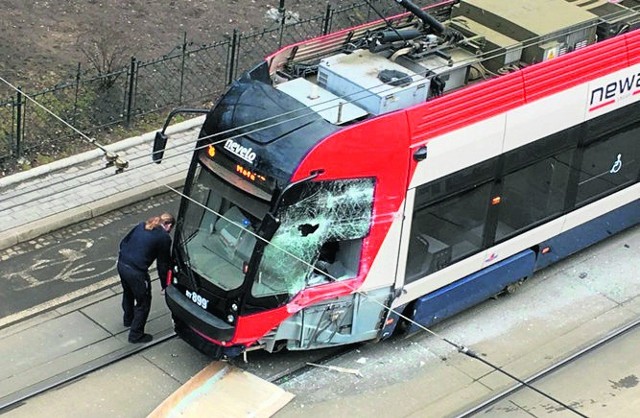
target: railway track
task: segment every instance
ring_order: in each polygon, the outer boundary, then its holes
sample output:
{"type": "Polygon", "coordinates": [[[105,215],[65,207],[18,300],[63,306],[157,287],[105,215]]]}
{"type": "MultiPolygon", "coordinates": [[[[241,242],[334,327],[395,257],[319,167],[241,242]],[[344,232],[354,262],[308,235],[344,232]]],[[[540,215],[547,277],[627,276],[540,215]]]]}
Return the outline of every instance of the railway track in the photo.
{"type": "MultiPolygon", "coordinates": [[[[156,334],[153,342],[142,346],[128,345],[120,349],[82,365],[52,376],[48,379],[0,399],[0,415],[26,403],[37,396],[52,392],[57,388],[80,381],[86,376],[133,356],[154,350],[161,352],[173,352],[169,345],[178,341],[172,331],[161,335],[156,334]]],[[[341,369],[330,364],[340,364],[340,357],[358,350],[358,345],[330,351],[318,351],[301,353],[289,352],[285,355],[262,353],[249,353],[249,363],[244,364],[241,357],[233,360],[232,364],[251,372],[258,371],[262,378],[277,385],[319,370],[316,365],[325,365],[329,368],[341,369]],[[269,363],[277,363],[278,369],[269,369],[269,363]],[[288,358],[298,356],[294,361],[287,363],[288,358]]],[[[459,417],[470,417],[489,412],[502,402],[507,400],[529,385],[539,383],[545,378],[553,375],[569,365],[596,352],[605,346],[614,343],[617,339],[638,329],[640,319],[629,323],[612,331],[603,337],[576,352],[523,380],[524,383],[516,383],[506,390],[454,416],[459,417]]],[[[189,355],[196,356],[195,352],[189,351],[189,355]]],[[[554,396],[563,397],[551,391],[554,396]]],[[[572,399],[562,399],[570,403],[572,399]]],[[[345,376],[337,373],[338,378],[345,376]]]]}
{"type": "MultiPolygon", "coordinates": [[[[108,411],[118,411],[121,416],[145,416],[182,384],[210,362],[181,340],[172,337],[170,320],[163,299],[155,296],[150,323],[155,339],[149,346],[133,346],[126,344],[121,324],[118,285],[114,285],[105,299],[91,295],[91,301],[73,308],[56,307],[59,317],[32,324],[36,318],[30,317],[25,321],[38,332],[29,333],[26,325],[14,324],[0,329],[0,374],[5,376],[0,388],[16,388],[8,397],[6,390],[0,393],[0,414],[8,418],[65,415],[75,412],[78,416],[113,417],[108,411]],[[58,333],[67,332],[70,338],[85,338],[87,344],[99,344],[106,330],[120,339],[120,348],[79,365],[69,361],[69,367],[39,381],[37,385],[17,386],[12,378],[39,364],[33,363],[19,367],[12,364],[16,359],[27,358],[37,351],[54,353],[69,341],[56,339],[58,333]],[[136,392],[122,389],[122,381],[133,378],[139,387],[136,392]],[[139,395],[148,398],[148,404],[131,403],[130,399],[139,395]],[[85,411],[78,410],[77,398],[82,398],[91,408],[85,411]],[[86,322],[103,332],[94,338],[86,322]],[[61,320],[62,325],[47,330],[46,324],[61,320]],[[40,334],[44,339],[40,345],[33,342],[40,334]],[[92,386],[101,388],[99,396],[91,391],[92,386]],[[18,330],[10,332],[20,340],[6,333],[15,326],[18,330]]],[[[520,377],[532,374],[533,367],[510,367],[513,360],[526,361],[526,351],[542,351],[546,357],[557,358],[554,353],[567,352],[573,347],[586,346],[582,350],[567,357],[565,368],[616,342],[616,336],[635,335],[636,322],[615,328],[638,315],[627,315],[629,311],[639,311],[636,277],[637,267],[634,256],[638,243],[637,232],[631,231],[549,271],[543,280],[534,281],[506,300],[488,302],[485,306],[458,317],[447,329],[461,328],[448,336],[482,351],[509,370],[519,370],[513,373],[520,377]],[[544,345],[551,338],[563,338],[562,351],[553,351],[544,345]],[[510,347],[515,351],[509,355],[502,355],[492,347],[510,347]],[[567,333],[589,323],[598,321],[598,325],[587,326],[588,332],[567,333]],[[594,344],[587,343],[595,335],[601,335],[614,329],[594,344]],[[522,346],[522,339],[535,341],[525,350],[522,346]],[[557,325],[558,314],[567,318],[557,325]],[[536,333],[548,334],[543,338],[534,338],[536,333]],[[610,321],[599,320],[608,312],[610,321]],[[500,340],[492,340],[491,335],[501,335],[500,340]],[[483,337],[474,338],[476,328],[483,337]],[[479,324],[487,324],[486,328],[478,329],[479,324]]],[[[437,394],[441,380],[455,378],[454,364],[437,359],[432,363],[427,352],[440,354],[433,338],[381,342],[352,351],[349,360],[339,358],[342,354],[307,352],[266,353],[252,352],[246,365],[237,359],[239,367],[294,392],[305,413],[310,412],[314,401],[332,391],[336,393],[329,402],[340,402],[339,397],[347,391],[379,385],[387,378],[392,382],[396,375],[404,379],[409,366],[414,369],[424,360],[424,372],[442,378],[434,381],[428,392],[437,394]],[[309,362],[363,370],[363,378],[310,366],[309,362]],[[318,391],[298,383],[298,375],[309,382],[322,376],[318,391]],[[306,398],[305,391],[317,392],[316,399],[306,398]],[[355,362],[363,357],[369,358],[366,364],[355,362]],[[373,357],[372,350],[380,354],[379,360],[373,357]],[[322,374],[331,376],[332,381],[325,380],[322,374]],[[439,371],[440,364],[449,366],[439,371]]],[[[459,412],[464,407],[460,395],[454,395],[456,403],[439,416],[468,416],[477,415],[503,407],[509,396],[523,396],[529,393],[511,381],[509,390],[459,412]]],[[[553,376],[554,364],[524,380],[544,388],[544,377],[553,376]]],[[[572,402],[583,394],[579,391],[568,393],[556,387],[547,391],[562,400],[572,402]]],[[[470,384],[465,381],[450,389],[456,394],[470,384]]],[[[464,377],[481,382],[483,374],[470,373],[464,377]]],[[[616,363],[617,352],[613,357],[600,359],[603,364],[616,363]]],[[[376,410],[375,398],[366,400],[370,411],[376,410]]],[[[412,388],[408,385],[402,388],[402,395],[410,396],[412,388]]],[[[46,362],[39,357],[40,367],[50,367],[46,362]]],[[[636,355],[628,360],[632,369],[636,355]]],[[[382,408],[377,416],[398,416],[386,415],[382,408]]],[[[71,347],[74,354],[82,350],[77,347],[71,347]]],[[[433,397],[426,402],[437,402],[437,398],[433,397]]],[[[41,313],[51,316],[52,311],[41,313]]],[[[425,397],[424,388],[419,395],[425,397]]]]}
{"type": "MultiPolygon", "coordinates": [[[[22,405],[31,399],[78,380],[92,373],[110,366],[135,355],[141,354],[155,348],[160,348],[164,344],[176,338],[175,332],[167,331],[160,334],[156,334],[151,342],[141,345],[135,345],[129,344],[119,349],[96,358],[77,366],[51,376],[41,381],[0,398],[0,415],[22,405]]],[[[333,350],[322,350],[308,353],[304,353],[304,358],[291,364],[283,362],[283,367],[278,370],[273,371],[262,377],[266,380],[276,385],[293,377],[304,373],[314,368],[309,363],[316,365],[322,365],[354,349],[354,345],[333,350]]],[[[229,360],[231,364],[243,369],[259,370],[264,367],[259,363],[267,362],[268,355],[251,362],[253,367],[247,367],[248,363],[243,362],[243,357],[229,360]]]]}
{"type": "Polygon", "coordinates": [[[59,387],[124,359],[142,352],[176,337],[175,332],[170,332],[163,335],[155,336],[153,341],[143,345],[129,345],[83,364],[70,369],[47,378],[42,381],[28,387],[19,390],[11,394],[0,399],[0,414],[25,402],[34,397],[59,387]]]}
{"type": "MultiPolygon", "coordinates": [[[[606,345],[614,343],[623,336],[638,329],[640,325],[640,319],[629,323],[615,330],[587,346],[566,357],[533,375],[517,383],[508,389],[472,407],[456,416],[456,418],[468,418],[489,410],[500,402],[508,399],[518,392],[528,389],[535,383],[540,382],[546,378],[562,372],[566,367],[575,363],[579,360],[595,353],[606,345]]],[[[575,411],[577,416],[587,416],[580,413],[580,411],[575,411]]]]}

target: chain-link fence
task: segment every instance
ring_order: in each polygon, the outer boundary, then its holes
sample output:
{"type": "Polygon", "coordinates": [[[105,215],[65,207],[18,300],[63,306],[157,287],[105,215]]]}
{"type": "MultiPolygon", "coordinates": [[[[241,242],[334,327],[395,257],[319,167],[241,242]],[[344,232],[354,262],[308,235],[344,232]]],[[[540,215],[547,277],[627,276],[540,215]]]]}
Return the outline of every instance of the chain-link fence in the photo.
{"type": "MultiPolygon", "coordinates": [[[[235,30],[232,37],[204,46],[195,46],[184,38],[183,44],[176,47],[168,54],[156,60],[141,62],[132,57],[129,66],[110,73],[98,75],[82,70],[79,65],[75,79],[61,83],[44,91],[23,94],[19,91],[8,97],[0,98],[0,168],[7,168],[25,156],[46,155],[68,155],[87,148],[87,140],[69,125],[86,135],[98,138],[114,126],[128,126],[142,116],[167,110],[174,107],[188,105],[209,106],[237,76],[283,46],[356,25],[406,12],[402,7],[390,0],[367,0],[337,7],[328,4],[324,15],[304,20],[290,21],[284,18],[273,27],[252,33],[241,33],[235,30]],[[54,115],[44,109],[49,109],[54,115]]],[[[436,1],[422,1],[428,4],[436,1]]]]}

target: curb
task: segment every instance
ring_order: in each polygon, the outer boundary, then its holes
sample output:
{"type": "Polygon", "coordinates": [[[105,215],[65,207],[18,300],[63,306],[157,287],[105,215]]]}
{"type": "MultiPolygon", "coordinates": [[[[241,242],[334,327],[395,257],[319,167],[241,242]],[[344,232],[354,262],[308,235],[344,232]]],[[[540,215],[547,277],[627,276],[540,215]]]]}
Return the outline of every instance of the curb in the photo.
{"type": "MultiPolygon", "coordinates": [[[[54,172],[60,170],[92,160],[102,158],[104,154],[102,150],[97,149],[96,149],[59,160],[2,178],[0,178],[0,189],[24,181],[32,179],[39,176],[43,176],[54,172]]],[[[147,142],[153,142],[157,131],[152,131],[139,136],[128,138],[112,144],[106,145],[104,148],[112,152],[117,152],[125,150],[147,142]]],[[[171,135],[176,133],[183,132],[203,124],[205,116],[201,116],[173,125],[167,128],[167,134],[171,135]]]]}
{"type": "Polygon", "coordinates": [[[53,215],[3,232],[0,238],[0,250],[19,244],[56,230],[106,213],[168,191],[165,184],[175,188],[182,186],[186,177],[186,173],[180,173],[166,178],[164,183],[160,184],[156,181],[145,183],[120,193],[71,209],[53,215]]]}

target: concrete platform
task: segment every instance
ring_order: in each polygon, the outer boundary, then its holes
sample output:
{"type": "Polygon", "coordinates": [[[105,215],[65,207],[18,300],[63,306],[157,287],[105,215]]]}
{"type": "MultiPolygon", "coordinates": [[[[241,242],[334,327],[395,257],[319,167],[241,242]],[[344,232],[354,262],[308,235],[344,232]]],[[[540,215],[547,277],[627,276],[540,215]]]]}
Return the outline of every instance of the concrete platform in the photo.
{"type": "Polygon", "coordinates": [[[71,224],[94,217],[169,190],[166,186],[177,187],[182,186],[198,133],[205,117],[199,117],[171,126],[167,131],[170,137],[162,164],[156,164],[150,161],[155,131],[106,146],[109,151],[117,154],[129,162],[129,167],[117,175],[114,167],[107,167],[102,151],[96,150],[77,155],[19,173],[0,178],[0,250],[9,247],[71,224]]]}
{"type": "MultiPolygon", "coordinates": [[[[0,330],[0,408],[34,390],[44,389],[79,374],[116,356],[125,356],[141,347],[127,342],[128,330],[122,324],[121,289],[119,285],[92,296],[35,317],[25,322],[20,322],[0,330]]],[[[163,298],[154,294],[151,310],[145,331],[152,334],[157,339],[174,334],[170,315],[163,298]]],[[[155,288],[160,289],[159,283],[154,283],[155,288]]]]}

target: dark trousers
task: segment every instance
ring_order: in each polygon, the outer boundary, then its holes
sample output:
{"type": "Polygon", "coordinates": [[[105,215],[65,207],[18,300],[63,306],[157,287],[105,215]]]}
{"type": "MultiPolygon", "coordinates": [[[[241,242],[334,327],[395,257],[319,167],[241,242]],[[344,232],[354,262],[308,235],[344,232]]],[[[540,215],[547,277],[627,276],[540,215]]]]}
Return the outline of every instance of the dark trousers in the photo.
{"type": "Polygon", "coordinates": [[[151,290],[150,277],[148,272],[142,272],[127,265],[119,262],[117,266],[123,289],[122,307],[124,312],[123,319],[124,324],[131,324],[129,335],[129,341],[134,341],[140,338],[144,335],[144,330],[151,306],[151,290]]]}

